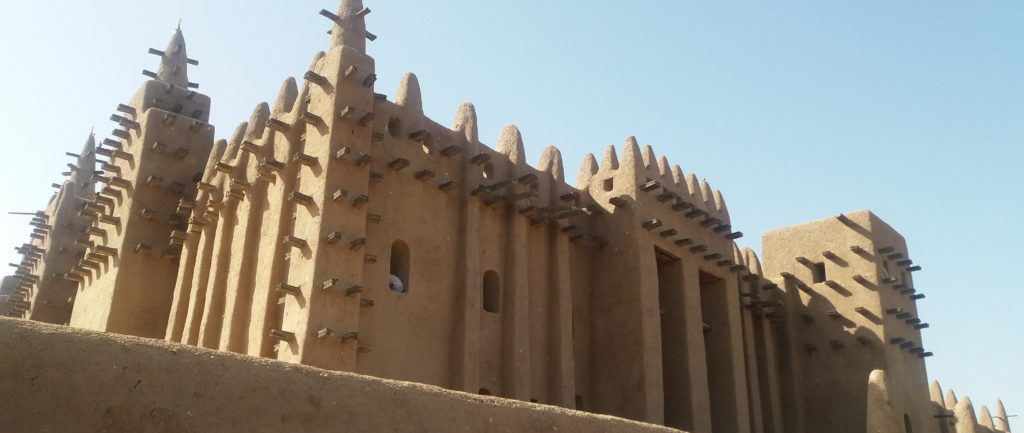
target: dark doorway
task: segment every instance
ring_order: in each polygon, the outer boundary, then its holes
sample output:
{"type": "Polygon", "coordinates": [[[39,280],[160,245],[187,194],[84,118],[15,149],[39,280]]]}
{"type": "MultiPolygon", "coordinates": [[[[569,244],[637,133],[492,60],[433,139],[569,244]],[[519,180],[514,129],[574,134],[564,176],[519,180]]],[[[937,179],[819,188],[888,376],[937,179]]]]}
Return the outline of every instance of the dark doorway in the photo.
{"type": "Polygon", "coordinates": [[[712,431],[719,432],[736,431],[736,404],[735,387],[732,371],[733,365],[730,333],[729,308],[726,281],[702,270],[699,277],[700,283],[701,309],[704,332],[705,351],[711,411],[712,431]]]}
{"type": "Polygon", "coordinates": [[[657,248],[655,252],[657,260],[661,334],[664,405],[665,426],[687,431],[692,430],[690,391],[685,315],[684,285],[682,263],[679,258],[657,248]]]}

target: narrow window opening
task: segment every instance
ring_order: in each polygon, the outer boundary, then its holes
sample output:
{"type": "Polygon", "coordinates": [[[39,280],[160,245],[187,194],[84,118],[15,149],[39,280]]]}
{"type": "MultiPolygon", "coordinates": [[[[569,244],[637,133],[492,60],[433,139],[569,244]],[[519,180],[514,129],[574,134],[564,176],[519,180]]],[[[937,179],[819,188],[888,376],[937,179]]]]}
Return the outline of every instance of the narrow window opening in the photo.
{"type": "Polygon", "coordinates": [[[826,281],[827,277],[825,264],[823,262],[813,263],[812,269],[813,279],[813,283],[821,283],[826,281]]]}
{"type": "Polygon", "coordinates": [[[401,133],[401,122],[399,118],[395,117],[390,117],[387,124],[387,129],[390,135],[395,138],[400,137],[401,133]]]}
{"type": "Polygon", "coordinates": [[[181,104],[177,104],[172,108],[172,112],[176,114],[180,114],[183,109],[183,105],[181,104]]]}
{"type": "Polygon", "coordinates": [[[500,313],[500,280],[498,274],[493,271],[488,271],[484,274],[483,281],[483,309],[488,312],[493,313],[500,313]]]}
{"type": "Polygon", "coordinates": [[[887,279],[891,278],[891,274],[888,261],[884,259],[883,264],[883,279],[887,279]]]}
{"type": "Polygon", "coordinates": [[[489,162],[484,165],[483,171],[483,175],[484,179],[492,179],[494,176],[494,164],[489,162]]]}
{"type": "Polygon", "coordinates": [[[607,192],[613,191],[614,187],[614,180],[613,178],[609,178],[603,181],[603,190],[607,192]]]}
{"type": "Polygon", "coordinates": [[[580,395],[575,395],[575,408],[578,410],[583,410],[584,408],[583,404],[584,400],[582,396],[580,395]]]}
{"type": "Polygon", "coordinates": [[[392,244],[390,261],[389,286],[390,290],[399,293],[408,293],[409,287],[410,254],[408,246],[404,242],[399,240],[392,244]]]}

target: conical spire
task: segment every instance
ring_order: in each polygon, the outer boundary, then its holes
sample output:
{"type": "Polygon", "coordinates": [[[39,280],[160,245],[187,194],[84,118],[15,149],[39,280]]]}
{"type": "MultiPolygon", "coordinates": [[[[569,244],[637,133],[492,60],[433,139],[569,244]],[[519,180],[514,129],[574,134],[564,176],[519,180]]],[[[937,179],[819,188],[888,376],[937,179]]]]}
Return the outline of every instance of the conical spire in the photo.
{"type": "Polygon", "coordinates": [[[756,252],[752,249],[746,246],[743,251],[745,255],[745,261],[750,273],[759,276],[763,276],[763,272],[761,264],[756,252]]]}
{"type": "Polygon", "coordinates": [[[588,187],[594,175],[598,172],[599,168],[597,163],[596,158],[592,153],[587,153],[581,163],[580,169],[577,177],[576,188],[583,190],[588,187]]]}
{"type": "Polygon", "coordinates": [[[671,177],[672,171],[667,157],[663,155],[663,156],[659,157],[658,162],[658,168],[659,174],[663,177],[671,177]]]}
{"type": "Polygon", "coordinates": [[[216,171],[216,164],[221,161],[228,146],[227,140],[221,139],[215,142],[213,146],[206,165],[203,177],[203,181],[207,183],[211,182],[216,171]]]}
{"type": "Polygon", "coordinates": [[[903,433],[903,428],[899,417],[893,407],[890,392],[890,384],[886,372],[882,370],[874,370],[869,374],[867,397],[867,432],[878,433],[903,433]]]}
{"type": "Polygon", "coordinates": [[[263,137],[270,115],[270,107],[266,102],[262,102],[255,107],[250,118],[248,128],[244,137],[245,140],[250,141],[254,141],[263,137]]]}
{"type": "Polygon", "coordinates": [[[273,113],[277,114],[291,112],[298,95],[298,90],[297,83],[294,77],[288,77],[282,84],[273,108],[273,113]]]}
{"type": "Polygon", "coordinates": [[[987,428],[991,430],[995,429],[992,416],[987,406],[983,405],[980,410],[979,421],[979,425],[987,428]]]}
{"type": "Polygon", "coordinates": [[[422,105],[422,99],[420,85],[415,74],[411,73],[406,73],[403,77],[396,93],[396,104],[412,110],[417,113],[422,114],[423,110],[422,105]]]}
{"type": "Polygon", "coordinates": [[[716,210],[720,219],[721,219],[723,224],[731,224],[731,223],[727,207],[723,196],[719,189],[715,189],[713,192],[713,196],[716,210]]]}
{"type": "Polygon", "coordinates": [[[650,168],[654,167],[657,163],[657,157],[654,151],[652,146],[648,144],[643,147],[642,152],[642,157],[643,163],[645,168],[650,168]]]}
{"type": "Polygon", "coordinates": [[[245,136],[246,131],[248,130],[248,122],[242,122],[237,126],[228,143],[228,146],[224,155],[223,161],[231,162],[235,160],[245,136]]]}
{"type": "Polygon", "coordinates": [[[673,182],[676,186],[681,188],[685,190],[685,176],[680,166],[678,165],[673,165],[671,169],[671,175],[673,182]]]}
{"type": "Polygon", "coordinates": [[[189,87],[187,68],[189,61],[187,55],[186,44],[180,26],[173,31],[173,32],[170,40],[164,52],[154,54],[161,54],[161,62],[156,77],[157,81],[181,87],[189,87]]]}
{"type": "Polygon", "coordinates": [[[686,176],[686,182],[687,188],[691,197],[691,201],[694,206],[699,209],[706,209],[702,195],[700,182],[699,181],[694,173],[691,173],[686,176]]]}
{"type": "Polygon", "coordinates": [[[1008,420],[1005,408],[1003,404],[1000,399],[997,399],[995,408],[994,423],[995,430],[1000,432],[1004,432],[1009,433],[1010,431],[1008,420]]]}
{"type": "Polygon", "coordinates": [[[937,380],[933,380],[930,385],[930,398],[932,402],[945,409],[949,409],[945,406],[945,402],[943,399],[943,395],[942,391],[941,386],[937,380]]]}
{"type": "Polygon", "coordinates": [[[617,170],[619,167],[619,162],[614,145],[608,145],[603,155],[600,165],[600,169],[607,170],[617,170]]]}
{"type": "Polygon", "coordinates": [[[643,167],[643,161],[640,148],[636,137],[630,136],[632,137],[628,137],[623,147],[622,156],[620,162],[620,169],[626,170],[626,173],[630,173],[635,176],[641,174],[643,167]]]}
{"type": "Polygon", "coordinates": [[[73,185],[75,189],[72,191],[75,196],[84,199],[93,200],[95,193],[95,189],[93,186],[93,175],[96,169],[96,146],[95,133],[91,131],[75,163],[76,169],[72,171],[68,181],[69,185],[73,185]]]}
{"type": "Polygon", "coordinates": [[[952,388],[946,390],[945,396],[944,398],[945,406],[947,410],[954,410],[958,404],[958,400],[952,388]]]}
{"type": "Polygon", "coordinates": [[[709,183],[705,178],[701,182],[700,187],[701,197],[707,209],[710,211],[717,210],[714,204],[713,191],[709,183]]]}
{"type": "Polygon", "coordinates": [[[956,433],[977,433],[979,432],[977,420],[973,406],[969,397],[965,397],[957,402],[954,411],[956,422],[956,433]]]}
{"type": "Polygon", "coordinates": [[[562,157],[558,148],[554,146],[547,146],[543,151],[538,166],[541,171],[551,173],[555,180],[559,182],[564,182],[564,171],[562,157]]]}
{"type": "Polygon", "coordinates": [[[343,46],[348,46],[362,53],[366,52],[366,39],[367,35],[364,18],[365,14],[362,0],[341,0],[338,11],[335,17],[331,17],[335,24],[331,32],[332,38],[332,47],[343,46]]]}
{"type": "Polygon", "coordinates": [[[732,246],[734,262],[737,264],[747,265],[745,257],[743,253],[735,242],[732,242],[732,246]]]}
{"type": "Polygon", "coordinates": [[[474,105],[469,102],[463,102],[458,108],[453,123],[452,130],[462,132],[467,141],[472,145],[479,142],[479,136],[477,120],[477,114],[474,105]]]}
{"type": "Polygon", "coordinates": [[[515,125],[506,125],[501,132],[495,149],[500,153],[506,155],[511,162],[516,165],[521,165],[525,164],[525,152],[523,140],[520,132],[515,125]]]}

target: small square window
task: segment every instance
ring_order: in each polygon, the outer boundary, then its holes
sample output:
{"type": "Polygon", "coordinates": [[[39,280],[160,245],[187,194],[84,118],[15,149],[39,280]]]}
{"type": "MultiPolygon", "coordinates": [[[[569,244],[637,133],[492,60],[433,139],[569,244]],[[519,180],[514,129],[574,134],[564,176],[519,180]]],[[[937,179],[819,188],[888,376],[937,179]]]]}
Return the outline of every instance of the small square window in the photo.
{"type": "Polygon", "coordinates": [[[825,263],[821,262],[812,264],[814,265],[811,268],[812,271],[813,283],[820,283],[825,282],[827,278],[826,273],[825,263]]]}

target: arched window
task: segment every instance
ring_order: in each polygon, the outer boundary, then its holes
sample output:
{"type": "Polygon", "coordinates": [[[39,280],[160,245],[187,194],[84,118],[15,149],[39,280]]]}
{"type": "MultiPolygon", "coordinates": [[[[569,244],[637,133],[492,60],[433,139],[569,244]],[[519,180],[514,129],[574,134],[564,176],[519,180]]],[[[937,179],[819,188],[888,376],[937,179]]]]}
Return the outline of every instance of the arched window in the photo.
{"type": "Polygon", "coordinates": [[[500,279],[497,273],[493,271],[486,271],[483,277],[482,293],[483,295],[483,309],[488,312],[493,313],[500,313],[500,279]]]}
{"type": "Polygon", "coordinates": [[[400,137],[402,132],[401,129],[401,120],[397,117],[393,116],[389,118],[387,125],[387,129],[390,135],[396,138],[400,137]]]}
{"type": "Polygon", "coordinates": [[[389,279],[388,287],[393,291],[400,293],[408,293],[409,289],[409,274],[411,261],[409,248],[406,243],[400,240],[395,240],[391,248],[389,279]]]}

